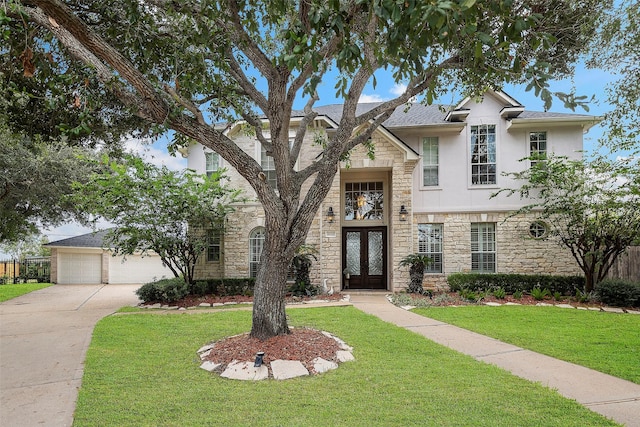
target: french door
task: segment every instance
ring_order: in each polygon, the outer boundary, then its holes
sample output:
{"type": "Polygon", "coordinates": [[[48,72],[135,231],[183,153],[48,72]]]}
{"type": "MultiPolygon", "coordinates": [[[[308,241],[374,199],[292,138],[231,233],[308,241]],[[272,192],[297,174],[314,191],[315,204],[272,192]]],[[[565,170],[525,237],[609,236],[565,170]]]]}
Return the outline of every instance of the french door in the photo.
{"type": "Polygon", "coordinates": [[[342,230],[342,249],[343,289],[386,289],[387,265],[387,238],[386,227],[349,227],[342,230]]]}

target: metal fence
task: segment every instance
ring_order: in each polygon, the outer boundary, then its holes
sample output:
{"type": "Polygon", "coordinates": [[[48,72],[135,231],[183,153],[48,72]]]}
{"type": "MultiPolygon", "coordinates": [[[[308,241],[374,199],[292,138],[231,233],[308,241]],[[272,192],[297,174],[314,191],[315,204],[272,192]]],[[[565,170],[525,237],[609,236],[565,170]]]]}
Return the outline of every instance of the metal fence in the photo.
{"type": "Polygon", "coordinates": [[[0,260],[0,284],[36,282],[42,283],[50,281],[50,265],[51,267],[50,257],[29,257],[22,260],[0,260]]]}
{"type": "Polygon", "coordinates": [[[640,282],[640,246],[632,246],[627,248],[626,252],[618,257],[616,261],[613,265],[608,274],[607,278],[626,280],[636,282],[640,282]]]}

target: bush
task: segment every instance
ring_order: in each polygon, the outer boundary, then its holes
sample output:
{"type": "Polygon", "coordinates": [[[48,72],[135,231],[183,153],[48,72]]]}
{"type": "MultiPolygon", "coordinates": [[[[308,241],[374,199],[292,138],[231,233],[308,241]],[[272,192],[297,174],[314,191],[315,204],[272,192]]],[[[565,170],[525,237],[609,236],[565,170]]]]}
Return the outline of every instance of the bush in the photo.
{"type": "Polygon", "coordinates": [[[595,290],[601,302],[608,305],[623,307],[640,307],[640,283],[635,283],[617,279],[609,279],[601,282],[596,285],[595,290]]]}
{"type": "Polygon", "coordinates": [[[253,295],[253,291],[255,283],[255,278],[227,278],[223,279],[214,279],[200,280],[195,282],[192,287],[192,293],[199,296],[210,295],[230,296],[239,295],[244,295],[249,296],[253,295]]]}
{"type": "Polygon", "coordinates": [[[188,295],[188,286],[182,278],[172,278],[170,279],[163,279],[156,281],[147,283],[137,290],[136,293],[145,303],[151,302],[170,303],[177,301],[188,295]]]}
{"type": "Polygon", "coordinates": [[[573,295],[576,289],[584,289],[585,280],[583,276],[565,276],[543,275],[511,274],[462,273],[455,273],[448,276],[447,280],[451,291],[458,292],[463,289],[467,289],[475,291],[492,291],[493,289],[500,288],[504,289],[507,294],[513,294],[517,292],[525,292],[529,293],[536,287],[549,290],[552,294],[559,293],[563,295],[573,295]]]}

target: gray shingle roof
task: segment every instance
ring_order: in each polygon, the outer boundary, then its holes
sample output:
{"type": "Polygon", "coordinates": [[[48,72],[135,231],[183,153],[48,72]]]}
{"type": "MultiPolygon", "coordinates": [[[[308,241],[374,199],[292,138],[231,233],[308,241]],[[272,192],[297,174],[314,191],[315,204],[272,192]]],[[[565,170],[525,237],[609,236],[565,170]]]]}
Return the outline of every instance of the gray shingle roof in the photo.
{"type": "Polygon", "coordinates": [[[48,243],[44,246],[61,247],[74,247],[97,248],[103,248],[105,236],[109,230],[100,230],[95,232],[60,240],[48,243]]]}
{"type": "MultiPolygon", "coordinates": [[[[413,103],[407,111],[406,105],[399,106],[383,124],[387,129],[421,126],[450,124],[445,119],[448,111],[450,111],[451,107],[440,105],[425,105],[418,103],[413,103]]],[[[592,116],[580,114],[562,113],[530,111],[525,110],[516,118],[521,119],[555,119],[559,118],[588,119],[592,119],[592,116]]],[[[335,122],[339,123],[343,108],[343,104],[333,104],[313,108],[320,115],[326,116],[335,122]]],[[[382,103],[364,103],[358,105],[356,113],[361,114],[370,110],[382,103]]],[[[294,111],[292,115],[299,117],[305,114],[301,111],[294,111]]]]}

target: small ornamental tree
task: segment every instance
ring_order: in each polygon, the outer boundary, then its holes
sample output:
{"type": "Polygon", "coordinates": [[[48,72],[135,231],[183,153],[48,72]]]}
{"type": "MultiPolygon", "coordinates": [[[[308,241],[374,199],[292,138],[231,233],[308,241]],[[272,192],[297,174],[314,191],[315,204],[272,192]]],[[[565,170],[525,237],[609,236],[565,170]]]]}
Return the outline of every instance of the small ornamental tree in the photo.
{"type": "Polygon", "coordinates": [[[539,158],[532,167],[521,172],[506,174],[524,182],[519,189],[504,189],[499,192],[527,199],[530,203],[514,213],[534,212],[550,226],[548,238],[555,239],[568,248],[585,275],[585,292],[591,292],[596,284],[604,279],[618,256],[625,252],[626,248],[640,237],[640,173],[637,162],[626,160],[611,161],[600,157],[590,162],[553,156],[541,162],[539,158]]]}
{"type": "Polygon", "coordinates": [[[222,171],[215,172],[209,177],[198,175],[188,170],[180,172],[171,171],[164,167],[157,167],[133,156],[127,156],[125,163],[108,162],[108,169],[103,173],[93,175],[89,182],[78,186],[74,200],[85,213],[105,218],[116,226],[107,232],[107,241],[115,254],[130,255],[136,253],[156,252],[176,277],[182,277],[191,286],[194,282],[194,269],[199,258],[208,246],[211,233],[224,233],[224,217],[233,210],[231,204],[239,200],[239,192],[225,187],[222,171]]]}
{"type": "MultiPolygon", "coordinates": [[[[571,74],[573,64],[594,31],[596,21],[608,3],[600,0],[507,0],[364,1],[360,0],[209,1],[121,0],[100,3],[93,0],[8,0],[0,11],[0,32],[7,40],[8,63],[23,67],[23,75],[60,88],[73,82],[76,91],[69,98],[89,115],[118,115],[129,111],[160,132],[172,130],[177,146],[194,140],[217,153],[251,185],[265,212],[265,241],[256,279],[251,336],[260,339],[289,333],[285,310],[286,273],[297,248],[303,244],[315,216],[332,185],[341,161],[352,149],[370,140],[371,135],[395,110],[421,94],[429,104],[448,87],[455,87],[465,95],[478,95],[507,83],[526,84],[549,105],[553,95],[548,89],[548,80],[571,74]],[[312,108],[319,99],[317,88],[329,83],[345,103],[335,131],[325,137],[323,154],[302,170],[296,168],[307,132],[317,115],[312,108]],[[278,191],[267,182],[260,163],[235,143],[216,122],[243,120],[274,163],[278,191]],[[356,106],[366,86],[382,76],[389,76],[405,88],[404,93],[360,114],[356,106]],[[104,92],[111,93],[126,109],[102,108],[94,99],[104,92]],[[297,130],[290,129],[290,119],[296,102],[304,104],[297,130]]],[[[581,99],[556,93],[571,107],[581,99]]]]}
{"type": "Polygon", "coordinates": [[[426,293],[423,287],[424,271],[433,260],[427,256],[428,255],[417,253],[406,255],[400,262],[399,266],[409,266],[410,281],[408,288],[408,292],[422,294],[426,293]]]}

